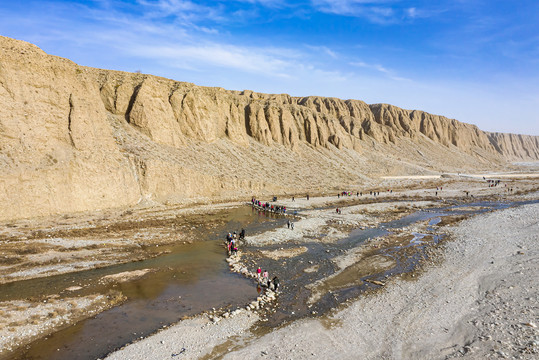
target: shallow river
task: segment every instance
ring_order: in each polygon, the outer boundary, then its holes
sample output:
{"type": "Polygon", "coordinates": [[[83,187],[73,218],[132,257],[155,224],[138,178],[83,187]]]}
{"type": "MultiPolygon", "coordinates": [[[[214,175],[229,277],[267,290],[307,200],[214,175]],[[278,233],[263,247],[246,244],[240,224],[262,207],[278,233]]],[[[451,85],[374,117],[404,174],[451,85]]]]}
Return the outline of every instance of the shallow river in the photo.
{"type": "Polygon", "coordinates": [[[147,336],[163,326],[172,324],[184,317],[193,315],[215,307],[236,306],[243,306],[257,296],[256,286],[253,282],[229,271],[228,264],[224,261],[226,256],[223,241],[227,232],[244,227],[248,233],[259,232],[275,226],[281,226],[286,220],[281,217],[260,213],[245,206],[226,211],[228,219],[223,226],[206,232],[201,240],[194,243],[170,247],[172,253],[143,261],[107,267],[99,269],[11,283],[0,286],[0,300],[6,300],[31,297],[38,295],[64,294],[62,290],[74,285],[82,286],[83,290],[77,293],[81,295],[99,292],[106,293],[110,288],[121,291],[128,299],[125,303],[53,334],[45,339],[36,341],[17,353],[9,355],[11,359],[96,359],[142,336],[147,336]],[[99,278],[107,275],[148,268],[156,271],[140,279],[115,285],[106,284],[99,285],[99,278]]]}
{"type": "MultiPolygon", "coordinates": [[[[108,285],[96,285],[102,276],[127,271],[150,268],[157,271],[141,279],[113,286],[129,298],[125,303],[33,343],[9,358],[16,359],[96,359],[140,337],[147,336],[164,326],[172,324],[184,317],[193,315],[212,308],[244,306],[257,296],[256,283],[229,271],[222,242],[226,232],[244,227],[248,235],[285,225],[287,219],[276,216],[267,216],[246,206],[227,211],[228,222],[221,227],[205,233],[202,240],[195,243],[171,247],[172,253],[144,261],[108,267],[101,269],[13,283],[0,286],[0,300],[30,297],[39,294],[56,294],[70,286],[81,285],[83,289],[80,294],[106,292],[108,285]]],[[[434,226],[444,215],[471,214],[503,208],[517,204],[492,202],[461,205],[463,209],[459,211],[459,205],[444,204],[440,208],[417,212],[392,222],[382,223],[378,227],[352,231],[348,237],[336,243],[328,244],[313,242],[303,244],[309,250],[293,259],[277,260],[247,256],[246,261],[254,268],[259,265],[267,269],[277,269],[283,286],[277,310],[259,328],[264,331],[302,317],[322,314],[346,300],[360,295],[362,291],[379,286],[368,281],[384,280],[389,276],[412,271],[419,260],[425,257],[423,250],[429,242],[437,242],[441,235],[428,236],[414,233],[406,247],[414,249],[408,252],[403,246],[381,249],[378,255],[393,260],[393,265],[383,271],[362,277],[357,275],[359,270],[352,267],[340,275],[339,281],[344,283],[333,289],[330,283],[320,298],[312,304],[306,304],[311,292],[305,286],[334,274],[336,269],[333,259],[350,250],[358,247],[369,238],[383,236],[391,233],[386,229],[399,229],[420,221],[429,220],[429,225],[434,226]],[[317,264],[317,270],[313,272],[305,270],[317,264]]],[[[275,248],[295,246],[292,244],[281,244],[275,248]]],[[[258,248],[251,247],[248,252],[254,254],[258,248]]],[[[274,248],[266,245],[265,250],[274,248]]]]}

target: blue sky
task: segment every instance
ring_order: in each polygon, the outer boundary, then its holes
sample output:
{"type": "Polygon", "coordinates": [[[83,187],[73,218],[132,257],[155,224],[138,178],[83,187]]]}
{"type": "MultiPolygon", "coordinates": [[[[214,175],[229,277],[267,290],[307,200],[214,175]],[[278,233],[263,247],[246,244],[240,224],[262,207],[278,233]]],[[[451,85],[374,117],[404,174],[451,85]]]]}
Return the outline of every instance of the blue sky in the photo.
{"type": "Polygon", "coordinates": [[[56,0],[20,1],[0,0],[0,34],[34,43],[50,54],[66,57],[81,65],[127,71],[140,71],[181,81],[236,90],[248,89],[268,93],[286,93],[296,96],[318,95],[361,100],[371,103],[388,103],[408,109],[417,109],[478,125],[482,130],[539,135],[539,0],[508,1],[488,0],[417,0],[411,1],[389,0],[233,0],[199,1],[177,0],[94,0],[80,1],[56,0]]]}

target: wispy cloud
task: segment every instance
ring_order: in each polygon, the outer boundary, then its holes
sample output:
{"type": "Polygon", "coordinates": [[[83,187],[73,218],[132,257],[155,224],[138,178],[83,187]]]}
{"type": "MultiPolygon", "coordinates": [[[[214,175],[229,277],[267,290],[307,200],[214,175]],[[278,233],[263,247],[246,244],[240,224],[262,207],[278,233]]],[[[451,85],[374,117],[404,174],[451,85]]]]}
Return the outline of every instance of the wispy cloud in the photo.
{"type": "Polygon", "coordinates": [[[392,21],[395,16],[395,12],[390,6],[386,6],[393,1],[375,0],[312,0],[313,5],[318,11],[346,16],[363,17],[373,22],[382,23],[392,21]]]}
{"type": "Polygon", "coordinates": [[[351,62],[350,65],[363,68],[374,70],[378,72],[383,74],[389,78],[396,81],[412,81],[412,80],[399,76],[394,73],[394,71],[390,70],[383,66],[379,64],[372,64],[366,63],[362,61],[358,61],[354,62],[351,62]]]}
{"type": "Polygon", "coordinates": [[[307,48],[315,52],[316,53],[321,53],[325,54],[334,59],[338,59],[339,57],[337,53],[333,50],[329,48],[326,46],[306,45],[305,44],[306,48],[307,48]]]}
{"type": "Polygon", "coordinates": [[[141,0],[137,0],[138,4],[143,6],[146,9],[145,16],[151,18],[164,18],[172,16],[178,20],[186,22],[193,22],[205,19],[209,19],[216,21],[225,19],[224,12],[224,7],[218,3],[213,6],[207,6],[188,0],[159,0],[155,1],[141,0]]]}
{"type": "Polygon", "coordinates": [[[280,8],[287,7],[289,3],[285,0],[235,0],[233,1],[239,2],[252,4],[254,5],[259,4],[265,7],[272,8],[280,8]]]}
{"type": "Polygon", "coordinates": [[[206,67],[238,70],[265,76],[291,77],[298,65],[294,59],[294,54],[288,49],[263,48],[235,46],[228,44],[224,44],[207,42],[207,43],[194,45],[182,44],[133,44],[126,48],[133,56],[149,58],[155,61],[164,62],[178,68],[203,71],[206,67]]]}
{"type": "MultiPolygon", "coordinates": [[[[323,52],[333,58],[337,55],[326,46],[316,46],[305,48],[269,45],[254,45],[234,43],[219,35],[218,31],[212,28],[202,26],[205,15],[216,21],[221,18],[221,8],[205,13],[206,7],[189,1],[177,0],[161,0],[154,2],[138,0],[140,5],[146,9],[141,16],[121,10],[108,3],[98,8],[78,5],[57,8],[57,16],[68,22],[62,27],[71,27],[73,31],[65,32],[58,31],[65,43],[76,43],[80,46],[98,46],[106,43],[110,53],[116,53],[135,59],[145,59],[154,64],[160,64],[169,68],[180,69],[196,72],[201,72],[222,70],[240,72],[267,78],[294,78],[305,71],[324,72],[313,60],[313,49],[323,52]],[[80,17],[91,18],[93,22],[80,21],[80,17]],[[161,21],[171,17],[182,21],[161,21]],[[197,19],[193,25],[188,22],[197,19]],[[71,17],[63,16],[69,12],[71,17]]],[[[56,20],[49,18],[47,24],[36,18],[34,24],[39,27],[54,29],[56,20]]]]}
{"type": "MultiPolygon", "coordinates": [[[[413,20],[419,18],[424,18],[429,17],[439,12],[438,10],[435,11],[424,6],[420,8],[417,6],[411,6],[401,0],[311,0],[313,7],[318,11],[338,15],[363,18],[373,23],[382,24],[390,24],[413,20]]],[[[432,4],[428,6],[432,9],[432,4]]]]}

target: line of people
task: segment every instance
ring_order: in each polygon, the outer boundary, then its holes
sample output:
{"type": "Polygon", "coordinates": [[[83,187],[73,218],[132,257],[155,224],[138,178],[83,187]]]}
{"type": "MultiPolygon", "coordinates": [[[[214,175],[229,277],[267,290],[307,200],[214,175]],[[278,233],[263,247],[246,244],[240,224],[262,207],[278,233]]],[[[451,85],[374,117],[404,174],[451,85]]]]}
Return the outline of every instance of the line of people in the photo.
{"type": "Polygon", "coordinates": [[[271,204],[268,202],[262,202],[253,197],[251,201],[252,205],[252,206],[260,208],[264,211],[269,211],[274,213],[285,214],[287,210],[285,206],[271,204]]]}
{"type": "MultiPolygon", "coordinates": [[[[267,270],[262,271],[260,267],[258,267],[257,272],[257,283],[258,287],[264,287],[272,290],[277,291],[280,285],[280,281],[277,276],[274,276],[273,279],[269,280],[269,274],[267,270]]],[[[226,240],[228,251],[228,256],[237,255],[238,251],[237,241],[245,239],[245,229],[242,229],[238,237],[236,230],[232,233],[229,232],[226,236],[226,240]]]]}
{"type": "Polygon", "coordinates": [[[226,237],[226,242],[228,253],[229,256],[233,255],[237,255],[238,251],[238,249],[237,240],[244,240],[245,236],[245,229],[242,228],[242,229],[239,235],[239,239],[238,239],[238,235],[236,231],[233,232],[233,234],[229,232],[226,237]]]}
{"type": "Polygon", "coordinates": [[[280,281],[277,276],[274,276],[272,280],[269,280],[269,274],[267,270],[262,271],[262,270],[259,266],[257,269],[257,277],[258,285],[269,288],[270,290],[277,291],[279,287],[280,283],[280,281]]]}

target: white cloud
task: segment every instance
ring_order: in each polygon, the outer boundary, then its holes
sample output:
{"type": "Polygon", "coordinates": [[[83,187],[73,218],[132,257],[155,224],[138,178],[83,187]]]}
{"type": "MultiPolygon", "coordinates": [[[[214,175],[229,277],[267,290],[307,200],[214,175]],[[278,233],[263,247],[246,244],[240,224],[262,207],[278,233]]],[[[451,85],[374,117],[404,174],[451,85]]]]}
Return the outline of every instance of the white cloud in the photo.
{"type": "MultiPolygon", "coordinates": [[[[429,4],[429,9],[413,7],[404,7],[403,0],[311,0],[313,7],[317,10],[322,12],[345,16],[364,18],[374,23],[383,24],[390,24],[397,23],[408,20],[413,20],[419,18],[427,18],[443,12],[443,10],[434,10],[432,4],[429,4]]],[[[435,4],[434,7],[439,6],[439,4],[435,4]]]]}
{"type": "Polygon", "coordinates": [[[346,16],[363,17],[374,23],[383,23],[394,22],[396,19],[396,11],[389,5],[395,2],[395,0],[312,0],[313,6],[320,11],[323,12],[346,16]]]}
{"type": "Polygon", "coordinates": [[[390,70],[383,66],[379,64],[369,64],[362,61],[358,61],[354,62],[348,63],[353,66],[360,67],[377,71],[378,72],[383,74],[389,78],[393,80],[400,81],[412,81],[412,80],[399,76],[394,73],[394,71],[390,70]]]}
{"type": "Polygon", "coordinates": [[[294,77],[295,68],[299,66],[295,59],[301,55],[294,51],[287,49],[236,46],[228,44],[207,42],[199,44],[131,44],[124,49],[136,57],[150,58],[155,61],[165,62],[173,67],[201,71],[206,68],[221,68],[250,73],[262,76],[294,77]]]}
{"type": "Polygon", "coordinates": [[[407,9],[406,8],[406,12],[409,18],[414,18],[418,16],[418,12],[416,8],[415,7],[411,7],[407,9]]]}
{"type": "Polygon", "coordinates": [[[337,53],[333,50],[325,46],[305,45],[308,49],[312,50],[318,53],[323,53],[329,56],[334,59],[338,59],[339,57],[337,53]]]}
{"type": "Polygon", "coordinates": [[[171,16],[173,16],[182,21],[194,22],[203,19],[211,19],[215,21],[224,19],[223,11],[223,7],[218,5],[214,6],[206,6],[198,4],[189,0],[161,0],[155,1],[139,0],[136,2],[146,8],[146,16],[150,18],[161,18],[171,16]]]}

